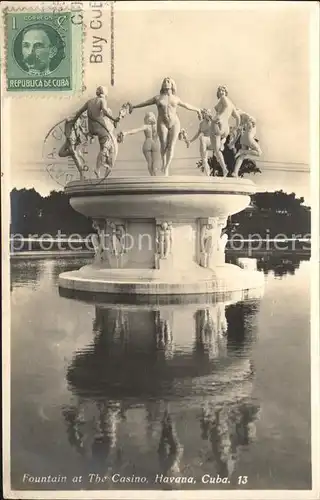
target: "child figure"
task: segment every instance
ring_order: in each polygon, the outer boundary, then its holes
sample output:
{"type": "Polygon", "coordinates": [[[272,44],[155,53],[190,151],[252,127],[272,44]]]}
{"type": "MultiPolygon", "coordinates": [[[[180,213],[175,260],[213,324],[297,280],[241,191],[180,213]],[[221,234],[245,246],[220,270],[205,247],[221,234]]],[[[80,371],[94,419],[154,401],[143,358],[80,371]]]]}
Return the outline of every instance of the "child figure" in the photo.
{"type": "Polygon", "coordinates": [[[118,142],[123,142],[125,137],[129,135],[133,135],[140,132],[144,132],[145,138],[142,147],[142,151],[147,162],[148,171],[151,176],[156,176],[156,162],[160,157],[160,148],[158,136],[157,131],[157,127],[156,118],[153,112],[149,112],[145,114],[144,120],[144,124],[142,127],[119,133],[117,138],[118,142]]]}
{"type": "Polygon", "coordinates": [[[254,159],[257,157],[261,156],[262,152],[260,147],[255,137],[256,135],[256,125],[255,121],[252,117],[248,117],[246,121],[243,126],[240,139],[240,143],[241,147],[239,151],[235,154],[236,161],[234,171],[232,175],[234,177],[238,177],[239,171],[244,160],[247,159],[254,159]]]}
{"type": "Polygon", "coordinates": [[[213,150],[210,137],[211,131],[212,115],[210,109],[201,109],[202,118],[197,133],[189,140],[185,137],[184,137],[187,147],[199,138],[199,145],[200,155],[206,176],[210,176],[210,168],[208,162],[208,152],[213,150]]]}

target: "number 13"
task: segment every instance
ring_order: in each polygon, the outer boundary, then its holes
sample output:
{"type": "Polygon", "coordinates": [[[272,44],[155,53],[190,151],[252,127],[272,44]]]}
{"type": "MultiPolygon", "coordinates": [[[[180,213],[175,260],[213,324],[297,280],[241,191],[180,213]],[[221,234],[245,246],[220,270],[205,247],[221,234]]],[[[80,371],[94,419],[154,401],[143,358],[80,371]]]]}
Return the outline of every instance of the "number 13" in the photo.
{"type": "Polygon", "coordinates": [[[248,477],[246,476],[238,476],[238,484],[246,484],[248,480],[248,477]]]}

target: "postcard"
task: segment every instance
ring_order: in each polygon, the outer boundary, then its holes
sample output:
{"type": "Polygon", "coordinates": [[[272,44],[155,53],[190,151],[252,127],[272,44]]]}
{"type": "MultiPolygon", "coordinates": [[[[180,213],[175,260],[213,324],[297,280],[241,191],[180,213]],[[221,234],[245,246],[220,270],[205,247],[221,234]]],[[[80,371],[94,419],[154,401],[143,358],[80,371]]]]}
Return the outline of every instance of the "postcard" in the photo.
{"type": "Polygon", "coordinates": [[[316,2],[126,1],[7,2],[1,4],[1,122],[2,255],[3,489],[7,499],[281,499],[319,499],[319,7],[316,2]]]}

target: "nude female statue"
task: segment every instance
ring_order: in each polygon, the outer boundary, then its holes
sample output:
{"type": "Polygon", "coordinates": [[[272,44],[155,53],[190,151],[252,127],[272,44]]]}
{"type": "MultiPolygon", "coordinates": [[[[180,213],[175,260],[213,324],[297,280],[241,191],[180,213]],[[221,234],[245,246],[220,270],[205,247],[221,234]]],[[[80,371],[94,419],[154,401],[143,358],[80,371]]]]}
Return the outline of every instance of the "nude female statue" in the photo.
{"type": "Polygon", "coordinates": [[[212,252],[213,246],[213,237],[214,223],[212,222],[207,222],[209,223],[203,225],[201,229],[200,238],[200,249],[201,253],[206,254],[207,258],[212,252]]]}
{"type": "Polygon", "coordinates": [[[157,236],[156,240],[158,249],[158,253],[161,259],[166,259],[170,253],[172,248],[172,227],[171,223],[165,222],[163,222],[157,226],[157,236]]]}
{"type": "Polygon", "coordinates": [[[186,143],[187,147],[196,140],[200,137],[199,141],[200,143],[200,155],[206,176],[210,176],[210,168],[208,162],[208,151],[212,151],[212,147],[210,135],[211,135],[211,130],[212,116],[211,111],[207,109],[202,109],[202,115],[203,119],[201,121],[197,133],[189,141],[187,138],[186,143]]]}
{"type": "Polygon", "coordinates": [[[211,144],[215,155],[223,171],[223,176],[227,176],[228,170],[222,153],[223,145],[230,131],[229,120],[232,115],[236,121],[236,128],[238,128],[240,124],[240,118],[235,106],[228,97],[228,89],[224,86],[218,86],[217,93],[218,102],[215,107],[216,114],[212,120],[211,131],[211,144]]]}
{"type": "Polygon", "coordinates": [[[237,152],[235,156],[236,160],[234,171],[232,174],[233,177],[237,177],[242,164],[245,159],[254,159],[257,157],[261,156],[262,152],[260,147],[255,137],[256,133],[256,125],[255,121],[252,117],[248,117],[244,125],[242,130],[240,139],[241,149],[237,152]]]}
{"type": "Polygon", "coordinates": [[[183,102],[180,99],[176,94],[177,90],[175,82],[171,78],[167,77],[163,80],[160,92],[160,94],[148,100],[136,105],[129,104],[129,112],[131,113],[133,109],[141,108],[151,105],[156,105],[158,109],[157,129],[160,142],[160,147],[162,162],[162,172],[167,176],[169,172],[169,168],[173,158],[175,145],[180,131],[180,121],[177,112],[178,105],[188,110],[197,112],[199,120],[201,117],[200,109],[183,102]]]}
{"type": "Polygon", "coordinates": [[[93,229],[97,231],[97,235],[95,232],[92,236],[92,243],[94,248],[95,254],[95,261],[100,263],[102,259],[103,261],[104,243],[104,236],[105,222],[102,218],[102,220],[96,219],[97,220],[93,220],[93,224],[92,225],[93,229]]]}
{"type": "Polygon", "coordinates": [[[145,140],[142,147],[142,151],[144,155],[147,162],[148,170],[151,176],[156,176],[156,161],[159,156],[160,149],[159,144],[159,140],[157,132],[157,122],[154,113],[149,112],[145,114],[144,120],[144,124],[142,127],[123,132],[118,135],[118,141],[122,143],[126,136],[135,134],[140,132],[144,132],[145,140]]]}
{"type": "Polygon", "coordinates": [[[74,122],[86,111],[87,113],[89,133],[92,137],[97,136],[99,141],[100,149],[97,159],[95,173],[98,178],[100,177],[100,170],[102,166],[106,168],[104,179],[110,174],[115,162],[117,154],[117,142],[113,135],[113,130],[120,118],[114,118],[111,114],[111,110],[107,106],[107,91],[105,87],[99,86],[96,90],[96,97],[90,99],[79,109],[74,118],[74,122]]]}
{"type": "Polygon", "coordinates": [[[117,224],[111,221],[107,221],[107,225],[108,225],[110,230],[109,235],[111,239],[111,248],[112,254],[116,256],[120,256],[124,254],[125,250],[125,243],[124,239],[126,234],[125,226],[121,224],[117,224]]]}

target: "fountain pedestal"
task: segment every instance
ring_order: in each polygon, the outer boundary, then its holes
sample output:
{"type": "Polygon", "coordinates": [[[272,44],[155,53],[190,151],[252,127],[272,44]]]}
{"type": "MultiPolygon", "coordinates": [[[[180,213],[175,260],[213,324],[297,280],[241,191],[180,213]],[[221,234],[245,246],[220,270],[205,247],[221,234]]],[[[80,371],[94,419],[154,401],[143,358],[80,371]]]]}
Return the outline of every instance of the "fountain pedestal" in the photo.
{"type": "Polygon", "coordinates": [[[65,190],[70,197],[70,204],[76,210],[93,219],[93,225],[97,232],[93,239],[95,250],[94,262],[77,270],[59,275],[59,287],[91,292],[149,295],[186,294],[203,294],[257,288],[263,286],[263,279],[260,273],[244,270],[237,266],[225,263],[224,250],[227,238],[222,232],[227,223],[227,217],[242,210],[250,203],[250,195],[256,192],[252,181],[242,179],[170,176],[172,177],[109,178],[103,181],[86,181],[69,183],[65,190]]]}

